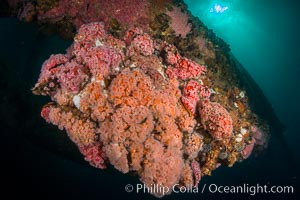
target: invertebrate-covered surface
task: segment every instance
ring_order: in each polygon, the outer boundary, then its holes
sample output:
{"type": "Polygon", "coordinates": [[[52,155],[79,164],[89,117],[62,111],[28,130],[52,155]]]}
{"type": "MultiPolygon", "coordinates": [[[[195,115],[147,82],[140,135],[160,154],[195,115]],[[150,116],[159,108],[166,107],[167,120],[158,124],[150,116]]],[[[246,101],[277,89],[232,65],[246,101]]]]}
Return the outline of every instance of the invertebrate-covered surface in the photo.
{"type": "MultiPolygon", "coordinates": [[[[17,15],[19,19],[36,23],[43,32],[50,33],[57,32],[64,38],[72,39],[72,43],[65,52],[49,56],[43,64],[38,81],[32,90],[34,94],[48,96],[52,100],[41,109],[41,115],[47,122],[55,125],[65,133],[58,136],[42,134],[38,136],[47,140],[58,140],[66,136],[74,143],[84,159],[92,166],[101,169],[114,168],[123,173],[132,173],[137,175],[142,183],[147,185],[158,184],[168,187],[175,185],[197,187],[202,177],[209,175],[220,166],[231,166],[248,158],[256,152],[267,147],[269,135],[269,128],[282,133],[282,128],[265,98],[253,81],[231,54],[229,45],[219,38],[198,19],[191,15],[182,1],[114,1],[110,4],[103,0],[66,1],[62,0],[32,1],[17,1],[9,1],[12,13],[17,15]],[[262,117],[261,107],[268,110],[269,116],[262,117]]],[[[152,193],[159,198],[166,194],[158,192],[152,193]]]]}
{"type": "MultiPolygon", "coordinates": [[[[106,32],[104,22],[94,22],[81,26],[74,38],[73,44],[67,49],[66,54],[51,55],[43,64],[38,82],[33,89],[33,93],[41,95],[49,95],[53,101],[42,108],[41,115],[49,123],[53,124],[66,131],[69,137],[77,146],[86,159],[92,166],[103,169],[110,164],[123,173],[134,171],[139,175],[141,181],[148,186],[157,184],[170,188],[175,185],[190,186],[197,187],[202,176],[209,174],[221,164],[232,166],[236,161],[248,158],[256,141],[250,132],[256,129],[256,138],[259,134],[257,127],[250,129],[251,122],[246,120],[241,124],[231,116],[229,111],[234,105],[228,106],[219,91],[212,94],[211,82],[213,77],[209,77],[206,65],[198,63],[181,55],[175,46],[159,39],[154,39],[137,26],[126,31],[123,38],[117,38],[106,32]],[[210,150],[203,148],[204,145],[212,145],[210,150]]],[[[153,195],[160,197],[166,194],[155,191],[153,195]]],[[[244,116],[253,115],[250,112],[244,116]]]]}

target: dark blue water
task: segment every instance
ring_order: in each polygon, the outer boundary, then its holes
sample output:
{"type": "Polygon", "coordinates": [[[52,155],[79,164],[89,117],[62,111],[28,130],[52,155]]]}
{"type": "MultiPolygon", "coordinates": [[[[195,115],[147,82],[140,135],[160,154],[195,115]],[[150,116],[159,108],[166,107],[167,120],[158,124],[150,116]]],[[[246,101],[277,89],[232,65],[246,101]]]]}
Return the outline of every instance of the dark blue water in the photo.
{"type": "MultiPolygon", "coordinates": [[[[30,90],[37,79],[42,62],[52,54],[64,51],[71,41],[65,41],[56,36],[47,36],[43,34],[35,27],[29,24],[23,24],[14,19],[2,19],[0,21],[0,38],[1,110],[2,134],[1,145],[4,171],[3,181],[9,187],[14,188],[15,192],[9,193],[12,197],[20,193],[25,197],[44,199],[65,198],[72,199],[106,199],[110,198],[135,199],[154,199],[151,195],[129,194],[124,191],[125,184],[135,184],[139,182],[135,176],[125,175],[110,169],[103,171],[95,169],[84,163],[76,149],[71,143],[67,143],[68,149],[64,149],[67,142],[60,144],[52,144],[56,135],[61,134],[56,128],[48,125],[39,117],[40,107],[50,99],[32,96],[30,90]],[[50,137],[46,142],[40,143],[39,137],[50,137]],[[57,147],[55,151],[50,147],[54,145],[57,147]],[[67,151],[74,152],[70,157],[67,151]]],[[[299,150],[298,152],[300,110],[299,101],[300,70],[299,61],[300,56],[299,41],[300,29],[298,20],[300,16],[297,12],[298,7],[288,1],[221,1],[229,8],[220,15],[215,15],[208,10],[211,6],[211,1],[186,1],[190,6],[193,13],[200,16],[202,20],[230,45],[233,53],[240,61],[261,87],[273,106],[279,118],[287,128],[284,134],[288,146],[282,145],[282,140],[275,136],[271,137],[269,148],[261,155],[253,157],[231,168],[222,167],[214,172],[211,177],[204,177],[200,184],[200,189],[205,184],[229,185],[256,184],[265,185],[292,185],[298,193],[298,188],[299,150]]],[[[197,194],[171,195],[164,199],[214,199],[222,197],[222,199],[261,199],[260,195],[252,196],[227,195],[207,194],[197,194]]],[[[295,195],[270,195],[263,195],[264,199],[294,199],[295,195]]]]}

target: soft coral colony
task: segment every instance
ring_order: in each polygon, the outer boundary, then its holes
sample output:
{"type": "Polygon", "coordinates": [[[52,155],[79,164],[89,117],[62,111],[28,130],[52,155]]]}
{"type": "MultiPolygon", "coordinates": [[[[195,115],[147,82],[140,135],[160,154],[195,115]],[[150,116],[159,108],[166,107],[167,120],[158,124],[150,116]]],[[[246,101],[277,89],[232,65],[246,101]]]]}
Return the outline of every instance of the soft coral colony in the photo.
{"type": "MultiPolygon", "coordinates": [[[[76,144],[86,160],[94,167],[104,169],[110,164],[123,173],[133,171],[137,173],[141,181],[147,185],[158,184],[171,188],[176,184],[180,186],[198,186],[201,176],[210,175],[212,171],[221,165],[232,166],[236,161],[240,161],[249,157],[255,145],[265,145],[265,133],[255,123],[251,124],[247,118],[252,115],[245,105],[246,100],[244,91],[239,91],[236,87],[225,96],[223,90],[213,87],[213,72],[209,70],[207,66],[183,56],[175,46],[161,39],[154,39],[141,28],[134,26],[130,28],[120,37],[114,36],[108,33],[103,22],[95,22],[82,25],[78,30],[73,43],[67,50],[66,54],[51,55],[43,64],[40,76],[38,81],[33,89],[34,94],[50,96],[52,101],[42,108],[41,115],[47,122],[56,125],[60,129],[66,131],[70,139],[76,144]],[[231,98],[236,98],[237,102],[229,106],[231,98]],[[245,121],[239,118],[244,115],[245,121]]],[[[156,191],[153,195],[160,197],[165,194],[156,191]]],[[[178,34],[174,33],[179,36],[186,37],[184,33],[178,34]]]]}

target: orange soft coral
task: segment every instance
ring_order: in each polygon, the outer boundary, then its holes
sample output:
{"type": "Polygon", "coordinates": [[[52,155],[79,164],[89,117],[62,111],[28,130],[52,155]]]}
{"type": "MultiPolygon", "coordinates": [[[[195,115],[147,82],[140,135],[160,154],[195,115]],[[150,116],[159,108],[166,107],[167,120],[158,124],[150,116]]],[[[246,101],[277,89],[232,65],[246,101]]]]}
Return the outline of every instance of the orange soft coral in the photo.
{"type": "Polygon", "coordinates": [[[49,105],[44,106],[41,112],[43,117],[46,121],[58,126],[58,128],[62,130],[65,129],[69,136],[71,140],[79,146],[86,146],[92,144],[95,140],[96,127],[95,123],[88,119],[80,118],[81,117],[74,115],[70,110],[69,112],[67,108],[64,109],[58,106],[53,105],[49,104],[49,105]]]}

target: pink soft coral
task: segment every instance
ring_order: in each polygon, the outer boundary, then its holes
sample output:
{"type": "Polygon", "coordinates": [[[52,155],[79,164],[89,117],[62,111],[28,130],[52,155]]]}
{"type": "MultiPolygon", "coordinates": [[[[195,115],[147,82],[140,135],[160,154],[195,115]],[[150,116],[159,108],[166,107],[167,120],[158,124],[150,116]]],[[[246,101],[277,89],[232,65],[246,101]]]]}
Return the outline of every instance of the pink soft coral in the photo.
{"type": "Polygon", "coordinates": [[[167,11],[166,13],[171,19],[170,25],[174,31],[176,36],[180,36],[183,38],[185,38],[187,34],[191,31],[191,25],[192,24],[188,23],[188,19],[189,19],[187,14],[181,11],[182,10],[178,7],[173,7],[173,10],[171,11],[167,11]]]}
{"type": "Polygon", "coordinates": [[[256,142],[254,137],[253,136],[251,143],[246,146],[241,153],[241,156],[244,158],[242,159],[246,159],[251,155],[254,148],[255,142],[256,142]]]}
{"type": "Polygon", "coordinates": [[[137,52],[142,54],[146,56],[150,55],[154,53],[154,45],[152,40],[148,34],[142,34],[137,36],[133,39],[132,44],[133,47],[137,52]]]}
{"type": "MultiPolygon", "coordinates": [[[[150,3],[145,0],[109,0],[111,1],[103,0],[63,0],[56,0],[51,6],[49,10],[38,9],[37,16],[39,21],[49,21],[53,23],[61,20],[66,17],[70,19],[73,25],[75,25],[77,29],[82,25],[88,23],[101,20],[109,24],[110,20],[113,19],[117,20],[120,24],[128,26],[134,23],[139,24],[137,23],[144,24],[143,21],[147,21],[149,14],[150,3]]],[[[43,2],[39,3],[43,5],[43,2]]]]}
{"type": "Polygon", "coordinates": [[[193,80],[189,81],[183,89],[183,95],[181,98],[181,100],[186,109],[190,111],[193,115],[196,113],[196,109],[197,103],[199,100],[199,93],[198,95],[200,88],[200,84],[196,81],[193,80]]]}
{"type": "Polygon", "coordinates": [[[205,128],[206,129],[208,130],[212,137],[219,140],[231,137],[233,129],[232,120],[227,110],[218,103],[214,102],[210,102],[206,100],[201,103],[199,110],[199,112],[201,117],[201,121],[205,128]]]}
{"type": "Polygon", "coordinates": [[[182,80],[186,80],[191,78],[195,78],[205,74],[206,72],[206,67],[195,62],[191,60],[181,56],[180,55],[175,47],[171,45],[165,45],[163,49],[165,54],[165,62],[169,65],[167,69],[166,74],[171,78],[178,78],[182,80]]]}
{"type": "Polygon", "coordinates": [[[99,143],[95,143],[87,146],[80,146],[79,148],[80,152],[84,155],[84,159],[88,162],[93,166],[97,168],[104,169],[106,168],[105,160],[107,159],[105,154],[102,149],[101,145],[99,143]]]}
{"type": "Polygon", "coordinates": [[[61,70],[57,75],[58,81],[63,89],[64,90],[70,91],[75,93],[79,92],[81,88],[83,83],[88,79],[88,74],[87,76],[86,70],[83,66],[75,62],[72,61],[67,63],[63,66],[61,70]]]}

